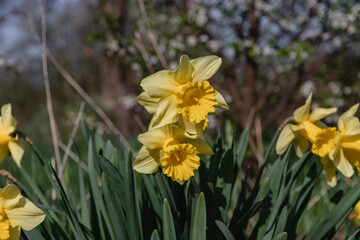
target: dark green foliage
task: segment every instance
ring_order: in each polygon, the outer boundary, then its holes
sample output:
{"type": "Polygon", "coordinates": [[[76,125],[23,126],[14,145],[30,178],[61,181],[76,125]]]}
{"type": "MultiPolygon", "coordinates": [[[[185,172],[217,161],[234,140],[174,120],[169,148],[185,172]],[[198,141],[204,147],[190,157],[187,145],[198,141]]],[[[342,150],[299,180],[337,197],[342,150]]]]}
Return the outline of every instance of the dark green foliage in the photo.
{"type": "MultiPolygon", "coordinates": [[[[46,212],[47,217],[44,223],[32,231],[21,234],[24,239],[175,239],[183,240],[188,239],[296,239],[302,226],[306,211],[313,196],[318,194],[318,185],[323,183],[322,167],[318,158],[307,153],[300,159],[294,156],[291,148],[282,156],[276,156],[273,151],[279,132],[274,135],[272,141],[268,144],[263,163],[260,167],[252,188],[248,188],[249,175],[248,168],[242,166],[250,133],[246,128],[232,144],[232,149],[224,146],[220,136],[213,147],[214,155],[208,160],[204,159],[193,177],[182,185],[173,181],[161,172],[147,175],[136,173],[132,168],[133,155],[120,144],[116,147],[109,141],[104,141],[100,135],[93,135],[84,121],[82,125],[83,136],[87,143],[87,155],[78,155],[80,160],[87,163],[88,172],[78,166],[77,171],[78,181],[64,186],[58,177],[55,169],[48,165],[32,145],[43,171],[49,171],[46,175],[51,178],[51,183],[58,196],[52,202],[25,169],[21,168],[20,172],[27,183],[17,182],[24,194],[46,212]],[[72,189],[78,189],[79,193],[71,195],[72,189]]],[[[303,232],[305,239],[331,239],[344,222],[360,196],[360,184],[350,188],[335,188],[328,191],[325,212],[317,215],[310,230],[303,232]]],[[[360,232],[349,227],[349,239],[356,239],[360,232]]],[[[78,153],[76,144],[74,152],[78,153]]],[[[344,185],[341,180],[338,185],[344,185]]]]}

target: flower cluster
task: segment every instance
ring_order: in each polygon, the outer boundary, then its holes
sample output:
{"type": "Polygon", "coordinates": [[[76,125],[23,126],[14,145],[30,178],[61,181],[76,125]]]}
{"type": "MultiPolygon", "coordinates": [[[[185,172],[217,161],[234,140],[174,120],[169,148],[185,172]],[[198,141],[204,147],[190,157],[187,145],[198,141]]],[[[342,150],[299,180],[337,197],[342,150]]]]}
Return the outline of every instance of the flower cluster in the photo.
{"type": "MultiPolygon", "coordinates": [[[[37,207],[29,200],[21,195],[20,191],[16,185],[10,184],[5,187],[0,189],[0,240],[16,239],[20,238],[21,229],[29,231],[38,225],[44,220],[45,216],[44,212],[37,207]]],[[[0,164],[10,154],[20,168],[21,164],[21,160],[24,152],[24,145],[19,141],[19,137],[16,131],[17,122],[11,113],[11,104],[6,104],[1,107],[0,126],[0,164]]]]}
{"type": "Polygon", "coordinates": [[[149,131],[139,135],[138,139],[143,145],[138,154],[133,164],[133,168],[139,172],[148,174],[156,172],[161,165],[163,173],[170,177],[175,181],[184,182],[194,175],[194,171],[200,166],[200,157],[196,154],[202,154],[209,155],[213,154],[212,149],[200,138],[208,123],[207,115],[214,112],[216,107],[228,110],[228,106],[222,95],[213,88],[208,81],[216,72],[221,64],[221,59],[216,56],[210,56],[198,58],[190,61],[187,55],[183,55],[180,59],[180,64],[174,71],[168,70],[160,71],[147,77],[141,81],[141,85],[144,90],[138,97],[138,103],[145,107],[148,112],[154,114],[149,126],[149,131]]]}
{"type": "Polygon", "coordinates": [[[321,121],[321,119],[335,112],[337,108],[320,108],[314,109],[310,114],[310,109],[312,94],[306,100],[306,104],[298,108],[293,115],[296,124],[287,124],[282,130],[277,141],[276,150],[277,154],[283,154],[292,142],[293,143],[297,156],[301,157],[310,147],[309,142],[312,144],[311,149],[312,153],[320,157],[327,183],[331,186],[335,186],[337,182],[336,177],[336,169],[340,171],[345,177],[350,177],[354,174],[353,165],[357,168],[360,174],[360,125],[359,120],[355,115],[359,107],[357,103],[339,117],[337,127],[329,127],[321,121]]]}

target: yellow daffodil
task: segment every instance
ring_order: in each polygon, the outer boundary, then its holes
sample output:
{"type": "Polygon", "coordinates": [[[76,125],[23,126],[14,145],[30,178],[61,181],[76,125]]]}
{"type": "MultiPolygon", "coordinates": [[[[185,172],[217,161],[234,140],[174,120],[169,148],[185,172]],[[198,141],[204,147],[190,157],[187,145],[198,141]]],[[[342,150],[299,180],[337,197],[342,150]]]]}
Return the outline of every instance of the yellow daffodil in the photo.
{"type": "Polygon", "coordinates": [[[292,142],[293,142],[296,153],[299,158],[309,149],[309,141],[311,142],[315,140],[316,135],[319,129],[328,127],[324,123],[319,120],[333,113],[338,109],[334,108],[318,108],[310,113],[311,102],[312,98],[312,94],[310,94],[306,101],[305,105],[302,106],[295,110],[293,114],[293,117],[297,124],[288,124],[284,127],[280,133],[276,146],[276,150],[277,154],[283,154],[292,142]]]}
{"type": "Polygon", "coordinates": [[[29,200],[21,195],[20,191],[16,185],[10,184],[0,190],[0,239],[3,240],[11,239],[12,240],[19,239],[21,230],[22,229],[29,231],[41,223],[45,219],[45,214],[29,200]]]}
{"type": "Polygon", "coordinates": [[[338,130],[334,127],[330,127],[326,129],[322,129],[314,130],[317,132],[314,140],[312,140],[313,145],[311,149],[313,153],[321,157],[321,162],[323,163],[325,175],[328,183],[331,186],[336,185],[336,168],[345,176],[350,178],[354,172],[352,164],[359,168],[360,158],[360,126],[359,119],[355,115],[360,104],[356,104],[343,114],[340,117],[338,123],[338,130]]]}
{"type": "Polygon", "coordinates": [[[19,140],[17,135],[14,136],[14,132],[16,129],[17,122],[11,113],[11,104],[6,104],[1,107],[0,128],[0,162],[4,161],[5,158],[9,155],[9,151],[18,166],[21,166],[21,159],[23,155],[24,151],[23,144],[19,140]]]}
{"type": "Polygon", "coordinates": [[[200,166],[200,159],[197,154],[202,154],[209,155],[213,154],[212,150],[207,143],[200,139],[192,139],[185,136],[185,129],[178,127],[174,128],[169,125],[167,125],[160,128],[153,129],[145,133],[139,135],[138,139],[143,145],[133,163],[133,167],[137,172],[148,174],[156,172],[161,165],[163,173],[172,178],[172,180],[182,182],[187,180],[194,175],[194,171],[200,166]]]}
{"type": "Polygon", "coordinates": [[[203,128],[207,123],[207,115],[214,112],[216,107],[228,110],[229,108],[223,96],[213,88],[207,80],[215,74],[221,64],[221,58],[214,56],[203,57],[194,59],[190,61],[187,55],[183,55],[180,59],[180,64],[175,71],[165,70],[158,72],[147,77],[141,81],[141,85],[144,90],[144,92],[138,96],[138,102],[146,108],[149,113],[153,113],[154,115],[150,123],[149,129],[158,128],[168,124],[177,123],[181,116],[184,120],[186,129],[192,135],[196,133],[196,129],[195,124],[201,124],[203,128]]]}
{"type": "Polygon", "coordinates": [[[355,206],[349,217],[352,222],[356,227],[360,227],[360,201],[358,201],[355,206]]]}

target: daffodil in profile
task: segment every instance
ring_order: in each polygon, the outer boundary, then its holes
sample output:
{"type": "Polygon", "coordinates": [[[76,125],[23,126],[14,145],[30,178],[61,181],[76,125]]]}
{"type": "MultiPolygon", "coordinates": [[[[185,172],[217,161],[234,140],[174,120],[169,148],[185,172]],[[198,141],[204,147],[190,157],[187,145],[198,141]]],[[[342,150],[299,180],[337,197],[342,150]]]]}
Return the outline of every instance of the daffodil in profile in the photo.
{"type": "Polygon", "coordinates": [[[212,150],[208,144],[199,138],[195,139],[189,138],[185,136],[185,129],[180,127],[172,127],[170,124],[165,126],[151,130],[145,133],[139,135],[138,139],[143,145],[133,163],[133,167],[137,172],[148,174],[157,172],[160,166],[162,169],[163,173],[172,178],[173,181],[184,182],[194,175],[194,171],[200,166],[200,159],[198,154],[202,154],[209,155],[213,154],[212,150]]]}
{"type": "Polygon", "coordinates": [[[174,71],[168,70],[160,71],[147,77],[141,81],[141,85],[144,90],[138,97],[138,102],[146,108],[149,113],[153,113],[154,115],[150,123],[149,129],[158,128],[168,124],[177,123],[181,117],[187,122],[185,126],[190,128],[192,133],[196,132],[195,124],[200,124],[206,127],[208,114],[215,112],[215,107],[228,110],[229,108],[223,96],[212,87],[208,81],[217,71],[221,64],[221,58],[214,56],[209,56],[197,58],[190,61],[187,55],[183,55],[180,59],[180,64],[174,71]]]}
{"type": "Polygon", "coordinates": [[[321,157],[321,162],[323,163],[326,180],[330,186],[336,186],[336,168],[346,177],[351,177],[354,172],[352,164],[359,168],[360,158],[360,126],[359,119],[355,115],[360,104],[356,104],[340,116],[337,128],[333,127],[329,127],[325,129],[318,129],[317,133],[314,140],[311,140],[313,144],[311,150],[313,153],[321,157]]]}
{"type": "Polygon", "coordinates": [[[19,140],[18,135],[15,134],[16,127],[17,123],[15,119],[11,113],[11,104],[6,104],[1,107],[0,128],[0,162],[4,161],[4,159],[8,156],[10,152],[17,165],[21,167],[21,159],[23,155],[24,151],[23,144],[19,140]]]}
{"type": "Polygon", "coordinates": [[[290,145],[292,143],[293,143],[295,151],[298,157],[301,157],[309,148],[309,141],[313,142],[319,130],[328,127],[320,120],[337,111],[337,108],[316,108],[314,111],[310,112],[311,103],[312,97],[312,92],[307,99],[304,105],[295,110],[293,114],[293,117],[296,123],[294,124],[288,124],[284,127],[280,133],[276,146],[276,150],[277,154],[283,154],[290,145]]]}
{"type": "Polygon", "coordinates": [[[10,184],[4,188],[0,189],[0,239],[5,240],[9,239],[14,240],[19,239],[20,235],[22,229],[29,231],[41,223],[44,219],[46,215],[37,207],[29,200],[21,195],[20,191],[16,185],[10,184]]]}

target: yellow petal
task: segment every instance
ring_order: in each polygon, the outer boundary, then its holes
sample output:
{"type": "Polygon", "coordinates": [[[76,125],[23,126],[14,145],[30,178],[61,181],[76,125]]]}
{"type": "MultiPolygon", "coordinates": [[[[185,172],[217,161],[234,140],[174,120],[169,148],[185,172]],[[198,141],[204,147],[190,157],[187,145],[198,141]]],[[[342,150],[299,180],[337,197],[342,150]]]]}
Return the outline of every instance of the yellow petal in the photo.
{"type": "Polygon", "coordinates": [[[0,163],[4,161],[9,154],[9,150],[7,145],[5,143],[4,145],[0,145],[0,163]]]}
{"type": "Polygon", "coordinates": [[[354,172],[353,168],[349,162],[346,158],[344,154],[343,149],[340,149],[334,157],[334,164],[339,171],[346,177],[350,177],[352,176],[354,172]]]}
{"type": "Polygon", "coordinates": [[[21,167],[21,161],[24,151],[24,146],[22,142],[15,140],[11,140],[8,145],[11,155],[18,166],[21,167]]]}
{"type": "Polygon", "coordinates": [[[160,128],[156,128],[144,133],[139,135],[138,138],[138,139],[146,148],[150,150],[155,149],[161,149],[163,146],[165,142],[167,137],[164,133],[160,128]]]}
{"type": "Polygon", "coordinates": [[[18,187],[17,186],[13,184],[9,184],[4,188],[0,189],[0,198],[2,202],[4,210],[5,209],[11,209],[16,207],[21,198],[23,198],[18,187]]]}
{"type": "Polygon", "coordinates": [[[31,230],[38,225],[44,220],[46,215],[45,215],[43,211],[37,207],[29,200],[24,197],[22,197],[19,201],[17,206],[15,208],[9,209],[5,209],[6,214],[9,219],[11,226],[16,226],[20,225],[24,230],[29,231],[31,230]]]}
{"type": "Polygon", "coordinates": [[[132,165],[134,169],[138,172],[148,174],[154,173],[158,171],[160,160],[160,150],[155,150],[151,153],[147,150],[145,146],[143,146],[140,150],[134,161],[132,165]]]}
{"type": "Polygon", "coordinates": [[[195,147],[197,151],[201,154],[208,155],[212,155],[214,154],[211,148],[206,142],[199,138],[195,139],[189,139],[189,138],[184,142],[189,143],[195,147]]]}
{"type": "Polygon", "coordinates": [[[332,161],[327,157],[323,158],[321,158],[321,162],[323,166],[323,170],[327,183],[330,187],[334,187],[337,183],[336,176],[336,168],[332,161]]]}
{"type": "Polygon", "coordinates": [[[217,91],[217,95],[215,97],[218,102],[219,103],[215,106],[217,107],[225,110],[229,110],[229,107],[221,93],[217,91]]]}
{"type": "Polygon", "coordinates": [[[292,129],[290,124],[287,124],[281,131],[276,144],[276,153],[280,155],[284,153],[295,138],[295,135],[292,129]]]}
{"type": "Polygon", "coordinates": [[[193,78],[193,81],[202,81],[206,80],[210,78],[216,73],[220,66],[222,62],[221,58],[217,56],[213,55],[210,56],[202,57],[194,59],[190,61],[193,66],[194,66],[195,70],[193,78]]]}
{"type": "Polygon", "coordinates": [[[313,110],[311,114],[310,113],[309,121],[314,122],[326,117],[331,114],[335,113],[337,110],[337,108],[318,108],[314,110],[313,110]]]}
{"type": "Polygon", "coordinates": [[[192,81],[193,76],[194,72],[194,68],[192,64],[190,63],[189,58],[188,56],[184,55],[182,55],[180,59],[180,63],[176,70],[170,75],[174,77],[174,78],[178,84],[183,84],[187,82],[192,81]]]}
{"type": "Polygon", "coordinates": [[[148,112],[152,114],[155,113],[158,103],[160,100],[160,98],[150,97],[150,95],[146,92],[142,92],[137,98],[139,104],[145,107],[145,108],[148,112]]]}
{"type": "Polygon", "coordinates": [[[345,149],[351,149],[355,150],[360,151],[360,135],[352,135],[350,136],[342,137],[341,140],[341,146],[345,149]]]}
{"type": "Polygon", "coordinates": [[[302,157],[305,152],[309,149],[309,143],[307,139],[299,135],[295,137],[294,144],[294,149],[298,157],[302,157]]]}
{"type": "Polygon", "coordinates": [[[149,125],[149,129],[158,128],[164,126],[168,124],[176,123],[177,122],[179,118],[178,113],[176,106],[176,100],[175,96],[172,95],[164,98],[159,101],[156,111],[149,125]]]}
{"type": "Polygon", "coordinates": [[[14,117],[12,116],[11,111],[11,104],[10,103],[3,105],[1,108],[1,113],[2,127],[15,127],[17,123],[14,117]]]}
{"type": "Polygon", "coordinates": [[[312,96],[312,92],[307,99],[305,105],[304,105],[300,107],[294,111],[293,116],[296,122],[302,122],[308,119],[310,115],[310,111],[312,96]]]}
{"type": "Polygon", "coordinates": [[[340,128],[339,126],[339,129],[344,137],[347,136],[359,135],[360,133],[360,125],[359,120],[357,117],[353,117],[349,116],[350,117],[341,118],[343,119],[339,120],[338,125],[342,127],[340,128]]]}
{"type": "Polygon", "coordinates": [[[359,107],[359,103],[358,103],[354,105],[341,115],[338,121],[338,127],[340,131],[343,131],[345,127],[345,124],[344,119],[351,117],[354,117],[359,107]]]}
{"type": "Polygon", "coordinates": [[[141,86],[147,94],[151,97],[160,98],[166,96],[175,92],[176,88],[178,85],[176,81],[172,78],[171,78],[169,74],[172,71],[168,70],[164,70],[153,74],[145,78],[141,81],[141,86]]]}
{"type": "MultiPolygon", "coordinates": [[[[206,125],[206,120],[204,120],[197,124],[194,122],[187,121],[187,120],[180,116],[179,121],[180,128],[184,129],[184,131],[181,131],[181,134],[187,136],[185,137],[196,139],[194,138],[199,138],[203,133],[205,129],[206,125]]],[[[176,132],[178,132],[177,130],[176,132]]]]}

